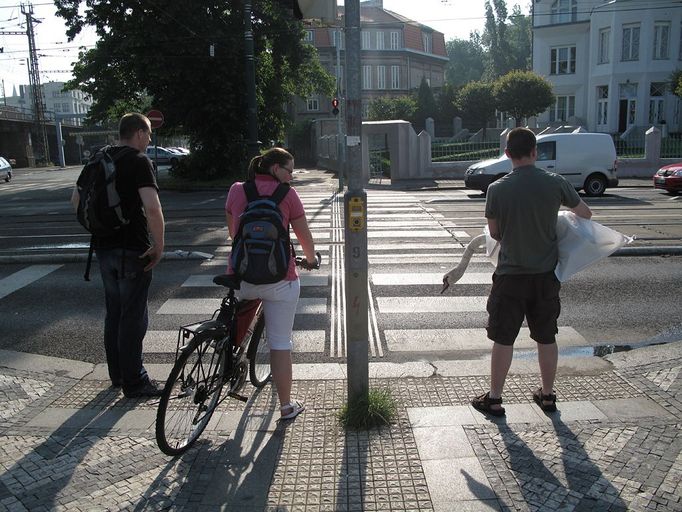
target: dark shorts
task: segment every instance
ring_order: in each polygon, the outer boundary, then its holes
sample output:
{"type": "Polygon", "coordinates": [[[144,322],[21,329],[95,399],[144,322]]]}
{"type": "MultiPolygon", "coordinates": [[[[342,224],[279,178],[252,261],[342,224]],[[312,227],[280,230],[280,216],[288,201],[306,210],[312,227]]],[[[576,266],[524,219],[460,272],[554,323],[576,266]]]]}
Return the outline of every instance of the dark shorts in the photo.
{"type": "Polygon", "coordinates": [[[518,334],[525,316],[530,332],[531,338],[541,344],[551,344],[556,342],[556,335],[558,331],[557,322],[561,308],[559,294],[560,284],[553,271],[541,274],[509,275],[501,275],[493,274],[493,284],[487,303],[487,309],[489,316],[487,328],[488,338],[503,345],[513,345],[518,334]]]}

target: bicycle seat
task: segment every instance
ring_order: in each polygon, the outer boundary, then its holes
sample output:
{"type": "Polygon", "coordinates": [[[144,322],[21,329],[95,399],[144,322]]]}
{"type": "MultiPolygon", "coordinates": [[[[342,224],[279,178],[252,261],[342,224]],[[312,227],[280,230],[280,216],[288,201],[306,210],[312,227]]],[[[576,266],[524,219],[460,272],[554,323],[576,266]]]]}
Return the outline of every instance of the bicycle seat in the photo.
{"type": "Polygon", "coordinates": [[[231,274],[224,274],[226,275],[221,275],[213,277],[213,282],[218,285],[233,289],[234,290],[240,290],[240,281],[235,275],[231,274]]]}

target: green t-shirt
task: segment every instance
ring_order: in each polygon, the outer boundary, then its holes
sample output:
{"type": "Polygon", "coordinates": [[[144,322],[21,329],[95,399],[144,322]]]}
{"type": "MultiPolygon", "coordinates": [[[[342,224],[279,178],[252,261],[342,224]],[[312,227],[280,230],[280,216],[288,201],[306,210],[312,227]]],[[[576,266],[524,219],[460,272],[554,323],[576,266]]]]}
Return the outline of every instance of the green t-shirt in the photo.
{"type": "Polygon", "coordinates": [[[485,217],[497,221],[501,237],[500,249],[496,274],[537,274],[554,270],[558,260],[558,253],[556,229],[558,211],[562,205],[572,209],[580,203],[580,197],[573,187],[560,175],[530,165],[516,168],[510,173],[490,185],[487,191],[485,217]]]}

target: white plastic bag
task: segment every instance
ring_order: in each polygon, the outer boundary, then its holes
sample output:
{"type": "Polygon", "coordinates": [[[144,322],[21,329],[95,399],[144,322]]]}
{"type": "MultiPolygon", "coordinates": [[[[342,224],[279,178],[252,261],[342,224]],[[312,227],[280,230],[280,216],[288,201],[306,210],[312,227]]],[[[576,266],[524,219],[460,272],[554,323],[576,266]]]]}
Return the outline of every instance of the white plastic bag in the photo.
{"type": "Polygon", "coordinates": [[[491,237],[488,225],[486,224],[483,231],[485,235],[486,239],[486,256],[490,259],[492,264],[496,267],[498,262],[498,258],[500,246],[499,242],[491,237]]]}
{"type": "MultiPolygon", "coordinates": [[[[569,211],[559,211],[557,219],[558,263],[554,273],[560,281],[564,282],[578,272],[608,256],[625,245],[631,243],[633,239],[596,222],[579,217],[569,211]]],[[[486,254],[493,265],[497,266],[500,246],[499,242],[491,237],[487,224],[483,229],[486,236],[486,254]]]]}
{"type": "Polygon", "coordinates": [[[625,245],[631,243],[633,239],[591,220],[584,219],[569,211],[560,211],[557,218],[558,262],[555,273],[560,282],[564,282],[578,272],[608,256],[625,245]]]}

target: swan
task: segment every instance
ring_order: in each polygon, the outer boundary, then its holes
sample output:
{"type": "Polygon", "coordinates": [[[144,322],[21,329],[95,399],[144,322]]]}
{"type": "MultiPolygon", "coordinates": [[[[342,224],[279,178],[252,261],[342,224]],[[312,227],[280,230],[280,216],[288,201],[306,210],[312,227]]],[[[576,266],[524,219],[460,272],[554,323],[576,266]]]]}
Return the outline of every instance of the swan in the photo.
{"type": "Polygon", "coordinates": [[[442,293],[451,285],[457,282],[464,274],[472,256],[476,252],[482,252],[485,250],[486,236],[485,234],[480,234],[470,240],[466,247],[459,263],[453,268],[443,275],[443,288],[442,293]]]}

